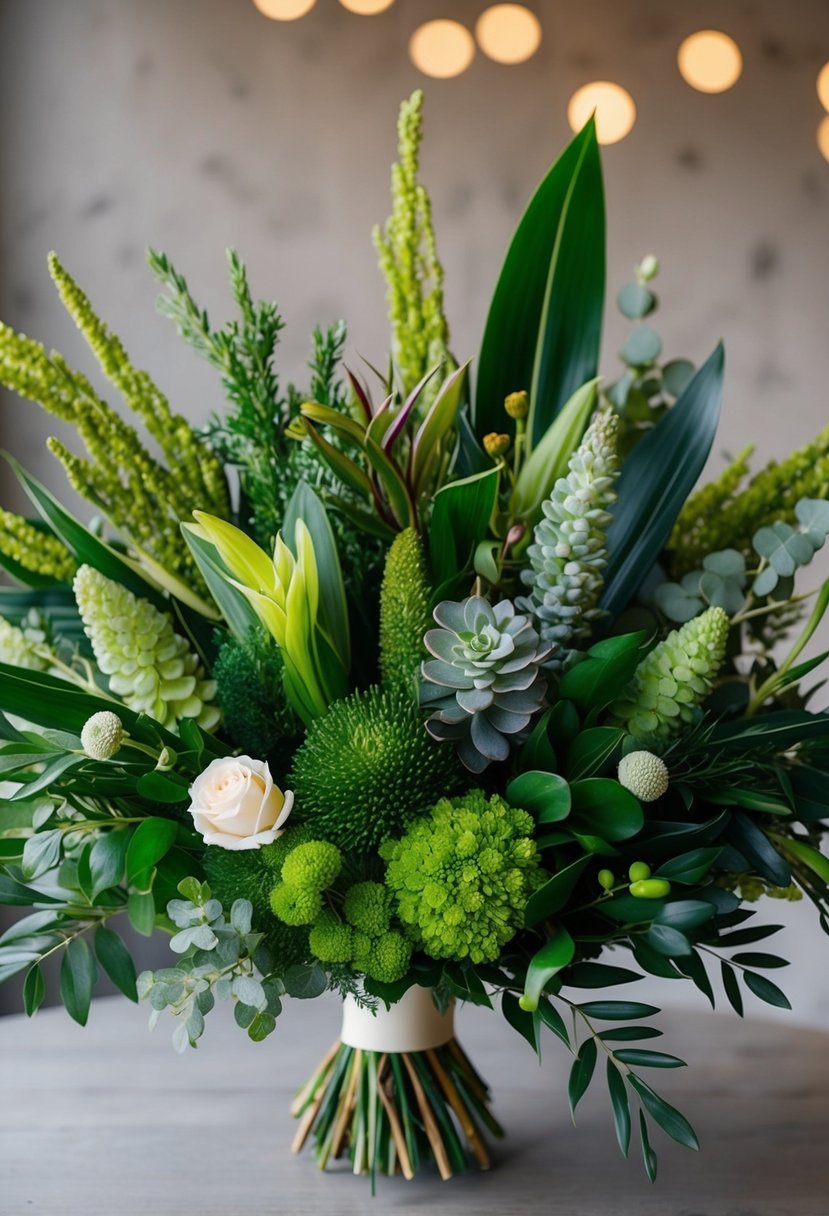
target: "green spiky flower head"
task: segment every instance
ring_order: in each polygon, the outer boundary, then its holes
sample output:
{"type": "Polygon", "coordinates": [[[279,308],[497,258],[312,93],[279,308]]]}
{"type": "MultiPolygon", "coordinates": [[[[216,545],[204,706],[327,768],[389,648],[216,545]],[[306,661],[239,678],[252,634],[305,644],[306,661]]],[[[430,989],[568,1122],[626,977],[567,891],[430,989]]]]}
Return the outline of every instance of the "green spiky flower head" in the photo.
{"type": "Polygon", "coordinates": [[[693,722],[695,708],[711,691],[717,674],[725,656],[730,619],[722,608],[712,607],[672,632],[650,652],[639,665],[627,690],[611,707],[612,715],[633,737],[643,739],[667,739],[683,725],[693,722]]]}
{"type": "Polygon", "coordinates": [[[427,734],[419,712],[410,695],[398,687],[372,687],[333,704],[326,713],[312,724],[305,740],[295,754],[289,781],[296,797],[295,819],[309,825],[316,835],[349,852],[374,849],[385,836],[401,831],[413,816],[429,807],[445,790],[457,787],[457,769],[451,752],[436,747],[427,734]]]}
{"type": "Polygon", "coordinates": [[[407,688],[414,686],[425,652],[423,638],[430,624],[429,602],[430,596],[421,541],[415,529],[407,528],[400,532],[392,543],[387,556],[381,594],[380,627],[380,662],[383,681],[389,684],[399,684],[407,688]]]}
{"type": "Polygon", "coordinates": [[[213,729],[219,721],[219,711],[211,702],[215,694],[214,683],[206,678],[196,654],[191,652],[185,639],[175,633],[170,617],[86,564],[79,569],[74,581],[76,601],[99,668],[109,679],[109,689],[135,711],[146,713],[163,725],[173,727],[181,718],[194,718],[205,729],[213,729]]]}

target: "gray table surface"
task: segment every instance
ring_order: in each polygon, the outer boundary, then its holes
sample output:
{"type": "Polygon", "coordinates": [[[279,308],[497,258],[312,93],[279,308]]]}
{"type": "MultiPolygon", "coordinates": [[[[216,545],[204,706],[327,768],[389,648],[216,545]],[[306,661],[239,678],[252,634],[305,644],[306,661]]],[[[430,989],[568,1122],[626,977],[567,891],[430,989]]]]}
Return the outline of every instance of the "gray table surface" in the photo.
{"type": "Polygon", "coordinates": [[[493,1086],[496,1111],[508,1130],[491,1173],[460,1176],[444,1184],[431,1175],[413,1181],[381,1179],[372,1205],[366,1180],[352,1177],[344,1167],[323,1175],[308,1154],[295,1157],[287,1151],[293,1128],[287,1109],[290,1096],[337,1034],[339,1010],[333,1001],[290,1002],[274,1036],[254,1046],[221,1009],[211,1015],[200,1049],[180,1058],[170,1047],[168,1022],[147,1033],[146,1010],[114,998],[97,1001],[85,1031],[71,1023],[61,1010],[42,1010],[32,1022],[17,1016],[0,1019],[0,1213],[4,1216],[188,1216],[394,1212],[505,1216],[535,1212],[565,1216],[829,1216],[829,1037],[812,1031],[706,1013],[663,1014],[664,1046],[689,1061],[689,1069],[650,1074],[693,1121],[704,1144],[700,1155],[686,1151],[659,1136],[660,1176],[654,1188],[645,1180],[636,1148],[626,1163],[617,1152],[601,1076],[582,1105],[577,1129],[572,1127],[566,1105],[567,1052],[550,1038],[541,1067],[499,1015],[466,1008],[459,1015],[459,1039],[493,1086]]]}

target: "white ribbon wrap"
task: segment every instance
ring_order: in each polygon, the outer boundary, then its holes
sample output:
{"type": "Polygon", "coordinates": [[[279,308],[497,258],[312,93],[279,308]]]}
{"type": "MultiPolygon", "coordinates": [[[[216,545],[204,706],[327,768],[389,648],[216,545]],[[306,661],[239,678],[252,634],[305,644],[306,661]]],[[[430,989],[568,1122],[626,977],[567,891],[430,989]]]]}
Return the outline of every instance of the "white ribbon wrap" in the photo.
{"type": "Polygon", "coordinates": [[[442,1015],[435,1006],[432,997],[432,989],[415,985],[408,989],[399,1002],[387,1009],[380,1001],[376,1013],[359,1005],[350,995],[344,998],[341,1039],[344,1044],[364,1050],[385,1053],[407,1053],[428,1050],[444,1045],[454,1037],[454,1004],[442,1015]]]}

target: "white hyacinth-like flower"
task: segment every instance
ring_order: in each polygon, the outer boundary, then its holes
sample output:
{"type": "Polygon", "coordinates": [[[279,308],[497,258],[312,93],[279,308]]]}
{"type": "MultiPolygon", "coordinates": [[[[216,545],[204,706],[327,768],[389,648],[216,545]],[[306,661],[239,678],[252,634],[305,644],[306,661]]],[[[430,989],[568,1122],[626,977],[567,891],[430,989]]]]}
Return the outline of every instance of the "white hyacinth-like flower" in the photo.
{"type": "Polygon", "coordinates": [[[542,507],[544,517],[534,528],[534,542],[527,550],[531,568],[522,571],[522,579],[531,589],[531,594],[518,602],[519,609],[532,613],[543,640],[553,647],[545,666],[554,670],[566,667],[575,647],[590,635],[593,622],[603,614],[597,605],[604,586],[603,571],[607,563],[606,532],[611,519],[609,510],[616,498],[614,487],[619,469],[617,449],[618,417],[604,409],[595,415],[576,451],[571,455],[567,476],[559,479],[542,507]]]}
{"type": "Polygon", "coordinates": [[[39,671],[47,671],[51,665],[50,657],[51,652],[44,632],[35,618],[31,616],[24,621],[22,628],[12,624],[4,618],[0,617],[0,661],[8,665],[39,671]]]}
{"type": "Polygon", "coordinates": [[[93,759],[101,761],[109,760],[119,752],[124,739],[124,731],[122,723],[118,715],[110,711],[101,711],[92,715],[85,723],[81,732],[81,744],[86,755],[93,759]]]}
{"type": "Polygon", "coordinates": [[[638,750],[629,753],[622,758],[618,766],[617,774],[619,783],[642,802],[652,802],[664,795],[669,787],[669,771],[662,758],[648,751],[638,750]]]}
{"type": "Polygon", "coordinates": [[[206,731],[214,728],[221,717],[218,708],[210,704],[215,695],[215,684],[206,678],[197,655],[190,651],[187,641],[175,633],[169,616],[89,566],[82,566],[75,576],[74,587],[76,601],[100,671],[109,678],[109,689],[134,711],[146,713],[164,726],[172,727],[183,718],[195,718],[206,731]]]}

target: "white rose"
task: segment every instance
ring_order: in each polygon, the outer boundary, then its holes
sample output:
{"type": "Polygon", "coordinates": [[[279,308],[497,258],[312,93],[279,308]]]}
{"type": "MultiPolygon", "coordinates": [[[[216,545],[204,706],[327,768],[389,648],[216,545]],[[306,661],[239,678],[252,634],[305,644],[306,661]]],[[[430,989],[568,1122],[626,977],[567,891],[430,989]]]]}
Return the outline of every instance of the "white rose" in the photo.
{"type": "Polygon", "coordinates": [[[267,763],[244,756],[224,758],[213,760],[190,787],[191,804],[189,808],[196,828],[207,844],[231,850],[249,850],[271,843],[282,834],[280,829],[293,808],[293,795],[291,791],[282,792],[274,783],[267,763]]]}

